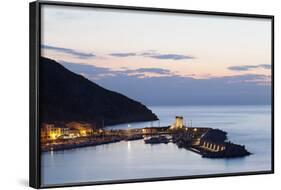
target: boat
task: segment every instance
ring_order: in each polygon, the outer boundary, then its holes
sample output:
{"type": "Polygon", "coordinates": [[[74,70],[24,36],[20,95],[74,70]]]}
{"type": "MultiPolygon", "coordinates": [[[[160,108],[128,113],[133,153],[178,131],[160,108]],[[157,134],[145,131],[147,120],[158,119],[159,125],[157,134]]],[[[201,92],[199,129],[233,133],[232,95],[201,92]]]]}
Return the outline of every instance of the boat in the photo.
{"type": "Polygon", "coordinates": [[[158,144],[162,143],[166,144],[169,143],[169,139],[164,136],[155,136],[151,137],[147,139],[146,139],[143,141],[147,144],[158,144]]]}
{"type": "Polygon", "coordinates": [[[143,139],[143,136],[141,135],[131,135],[133,136],[129,136],[124,140],[129,141],[138,140],[143,139]]]}

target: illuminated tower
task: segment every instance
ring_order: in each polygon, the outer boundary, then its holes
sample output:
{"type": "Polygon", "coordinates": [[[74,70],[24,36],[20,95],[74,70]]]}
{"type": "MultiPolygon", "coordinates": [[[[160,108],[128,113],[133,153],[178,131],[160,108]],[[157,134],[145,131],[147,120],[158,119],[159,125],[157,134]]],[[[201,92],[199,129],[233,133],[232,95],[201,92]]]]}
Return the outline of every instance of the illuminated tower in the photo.
{"type": "Polygon", "coordinates": [[[183,128],[184,126],[183,116],[176,116],[175,128],[183,128]]]}

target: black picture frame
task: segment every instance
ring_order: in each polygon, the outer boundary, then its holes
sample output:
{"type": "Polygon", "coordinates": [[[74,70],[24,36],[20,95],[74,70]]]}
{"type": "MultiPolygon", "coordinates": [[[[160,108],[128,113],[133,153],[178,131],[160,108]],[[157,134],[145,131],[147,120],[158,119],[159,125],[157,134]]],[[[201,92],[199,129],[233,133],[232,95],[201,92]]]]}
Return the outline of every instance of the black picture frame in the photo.
{"type": "Polygon", "coordinates": [[[169,180],[176,180],[200,178],[224,177],[231,176],[253,175],[262,174],[274,174],[274,16],[272,15],[249,14],[241,13],[218,12],[193,10],[171,9],[163,8],[141,7],[97,4],[65,2],[45,1],[34,1],[29,4],[29,11],[30,16],[29,25],[30,34],[29,38],[30,62],[30,100],[29,147],[29,181],[30,187],[37,188],[64,187],[69,187],[91,185],[111,184],[122,183],[147,182],[169,180]],[[38,112],[39,108],[39,93],[38,89],[39,71],[39,62],[41,42],[41,27],[40,29],[41,21],[41,5],[54,5],[76,7],[87,7],[100,8],[124,10],[135,10],[149,12],[181,13],[185,14],[206,15],[227,16],[245,18],[258,18],[269,19],[271,23],[271,81],[272,85],[271,90],[271,147],[271,170],[264,171],[246,172],[203,175],[187,176],[161,177],[157,178],[136,179],[130,180],[115,180],[96,182],[91,182],[71,183],[47,186],[42,186],[41,181],[40,143],[39,116],[38,112]]]}

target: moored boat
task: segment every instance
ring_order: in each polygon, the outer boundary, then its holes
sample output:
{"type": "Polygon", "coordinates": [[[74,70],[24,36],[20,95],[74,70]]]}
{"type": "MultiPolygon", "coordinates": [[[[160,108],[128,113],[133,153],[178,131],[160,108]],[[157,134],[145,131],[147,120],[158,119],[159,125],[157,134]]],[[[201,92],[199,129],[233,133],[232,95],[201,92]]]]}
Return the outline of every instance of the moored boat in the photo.
{"type": "Polygon", "coordinates": [[[163,136],[154,136],[152,137],[151,137],[147,139],[146,139],[143,141],[147,144],[156,144],[165,143],[165,144],[169,143],[169,139],[167,137],[163,136]]]}

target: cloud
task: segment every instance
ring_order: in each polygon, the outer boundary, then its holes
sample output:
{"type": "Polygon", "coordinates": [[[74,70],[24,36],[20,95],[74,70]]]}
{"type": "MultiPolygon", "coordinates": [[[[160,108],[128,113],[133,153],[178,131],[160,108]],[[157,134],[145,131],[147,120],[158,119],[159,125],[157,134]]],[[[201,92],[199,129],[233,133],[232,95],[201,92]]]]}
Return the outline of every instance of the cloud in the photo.
{"type": "Polygon", "coordinates": [[[190,59],[194,59],[194,57],[188,55],[178,54],[170,54],[158,53],[158,52],[154,50],[150,50],[145,52],[144,52],[140,54],[141,56],[148,57],[156,59],[164,59],[177,60],[190,59]]]}
{"type": "Polygon", "coordinates": [[[271,76],[259,75],[239,75],[228,77],[218,77],[206,79],[198,79],[190,77],[174,76],[150,77],[144,77],[132,75],[118,75],[120,74],[114,76],[105,78],[99,80],[95,80],[95,82],[104,87],[124,94],[147,105],[210,105],[208,104],[217,105],[266,104],[270,104],[271,91],[271,83],[266,81],[271,76]]]}
{"type": "Polygon", "coordinates": [[[52,50],[55,51],[71,55],[81,59],[87,59],[96,57],[96,55],[92,53],[87,53],[79,51],[73,50],[73,49],[58,47],[46,45],[44,45],[40,46],[44,49],[52,50]]]}
{"type": "Polygon", "coordinates": [[[185,55],[175,54],[154,54],[152,55],[151,55],[146,56],[152,58],[157,59],[163,59],[170,60],[168,59],[173,60],[177,60],[190,59],[194,59],[194,57],[185,55]]]}
{"type": "Polygon", "coordinates": [[[230,84],[239,83],[241,84],[250,83],[258,85],[270,85],[271,83],[271,76],[267,75],[257,74],[246,74],[244,75],[237,75],[233,76],[221,77],[224,79],[230,84]]]}
{"type": "Polygon", "coordinates": [[[238,71],[246,71],[258,68],[269,69],[271,69],[271,65],[267,64],[261,64],[259,65],[252,65],[238,66],[234,66],[228,67],[229,70],[238,71]]]}
{"type": "Polygon", "coordinates": [[[91,65],[82,64],[78,63],[74,63],[61,60],[58,61],[58,62],[68,69],[72,71],[73,72],[80,74],[87,78],[94,79],[94,78],[96,79],[100,77],[101,78],[109,76],[113,76],[117,73],[115,73],[110,69],[108,68],[98,67],[91,65]]]}
{"type": "MultiPolygon", "coordinates": [[[[179,60],[190,59],[194,59],[194,57],[187,55],[180,54],[164,53],[160,53],[154,50],[146,50],[148,51],[138,52],[116,52],[108,54],[109,56],[122,58],[136,56],[146,57],[155,59],[166,60],[179,60]]],[[[41,46],[43,49],[52,50],[58,52],[64,53],[70,55],[71,55],[80,59],[85,59],[96,58],[96,55],[92,53],[88,53],[72,49],[68,48],[59,47],[47,45],[43,45],[41,46]]]]}
{"type": "Polygon", "coordinates": [[[73,72],[80,74],[105,88],[124,94],[129,97],[139,101],[147,105],[204,105],[212,104],[219,105],[260,104],[271,104],[271,75],[245,74],[230,76],[217,77],[198,79],[191,77],[186,77],[174,75],[168,70],[160,68],[150,68],[128,69],[120,70],[116,71],[109,68],[106,68],[83,64],[60,61],[59,62],[64,66],[73,72]],[[146,72],[152,72],[164,75],[156,77],[146,77],[146,72]]]}
{"type": "Polygon", "coordinates": [[[145,51],[140,53],[132,52],[113,53],[109,54],[109,56],[119,57],[123,57],[138,56],[147,57],[156,59],[169,60],[179,60],[190,59],[194,59],[194,57],[188,55],[178,54],[170,54],[158,53],[157,51],[153,50],[148,50],[150,51],[145,51]]]}
{"type": "Polygon", "coordinates": [[[262,65],[258,65],[262,68],[267,69],[271,69],[271,65],[267,64],[260,64],[262,65]]]}
{"type": "Polygon", "coordinates": [[[132,69],[124,68],[124,70],[114,70],[107,68],[102,67],[98,67],[91,65],[76,63],[69,62],[61,60],[59,60],[59,64],[60,63],[65,67],[70,70],[74,72],[90,78],[93,79],[100,79],[108,77],[119,76],[132,76],[140,78],[146,77],[157,76],[177,76],[169,70],[168,69],[156,68],[144,68],[132,69]]]}
{"type": "Polygon", "coordinates": [[[149,77],[147,78],[154,77],[173,76],[175,76],[175,74],[171,72],[171,71],[167,69],[157,68],[141,68],[137,69],[128,69],[120,71],[113,71],[117,74],[120,74],[128,76],[134,76],[140,78],[142,78],[149,77]]]}
{"type": "Polygon", "coordinates": [[[149,73],[164,74],[171,74],[170,70],[166,69],[156,68],[140,68],[133,71],[136,71],[134,72],[144,73],[148,72],[149,73]]]}
{"type": "Polygon", "coordinates": [[[196,75],[192,75],[184,77],[185,76],[180,76],[174,73],[167,69],[157,68],[144,68],[132,69],[124,68],[124,70],[113,70],[109,68],[97,67],[93,65],[89,65],[77,63],[68,62],[61,60],[59,62],[68,69],[74,72],[82,75],[90,79],[99,80],[107,78],[111,78],[117,80],[120,78],[152,78],[176,78],[180,81],[189,79],[189,80],[205,82],[203,81],[209,81],[209,84],[216,83],[223,80],[225,84],[240,84],[267,85],[271,85],[271,75],[253,74],[245,74],[229,76],[215,77],[216,76],[205,77],[207,78],[196,79],[196,75]]]}
{"type": "Polygon", "coordinates": [[[124,57],[135,56],[138,54],[134,53],[112,53],[109,55],[116,57],[124,57]]]}

